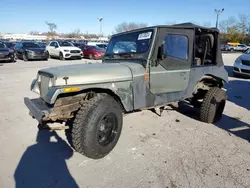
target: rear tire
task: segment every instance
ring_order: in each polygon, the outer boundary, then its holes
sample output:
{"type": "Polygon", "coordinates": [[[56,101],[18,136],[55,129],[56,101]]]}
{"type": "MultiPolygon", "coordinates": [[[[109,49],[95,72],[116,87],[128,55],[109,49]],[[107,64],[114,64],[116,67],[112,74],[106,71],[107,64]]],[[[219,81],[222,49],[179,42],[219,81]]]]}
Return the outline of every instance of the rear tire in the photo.
{"type": "Polygon", "coordinates": [[[88,101],[84,101],[83,105],[76,113],[74,120],[67,124],[71,127],[66,130],[66,136],[68,141],[75,150],[83,155],[93,159],[99,159],[104,157],[113,150],[119,139],[121,133],[123,121],[122,110],[119,103],[110,96],[106,94],[101,94],[93,98],[88,101]]]}
{"type": "Polygon", "coordinates": [[[225,106],[227,97],[225,91],[217,87],[212,87],[206,94],[201,105],[200,112],[200,119],[202,122],[209,123],[215,123],[221,119],[225,106]]]}

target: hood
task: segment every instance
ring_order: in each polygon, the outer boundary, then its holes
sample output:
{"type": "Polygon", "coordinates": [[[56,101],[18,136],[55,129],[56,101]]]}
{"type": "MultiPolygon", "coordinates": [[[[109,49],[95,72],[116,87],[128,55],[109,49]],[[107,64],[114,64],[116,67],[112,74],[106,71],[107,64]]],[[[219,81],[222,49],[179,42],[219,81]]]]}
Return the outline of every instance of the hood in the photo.
{"type": "Polygon", "coordinates": [[[64,46],[66,47],[60,47],[60,49],[65,50],[80,50],[81,52],[81,49],[77,47],[73,46],[66,46],[68,47],[64,46]]]}
{"type": "Polygon", "coordinates": [[[45,51],[45,48],[25,48],[25,50],[37,51],[42,52],[40,51],[45,51]]]}
{"type": "Polygon", "coordinates": [[[93,52],[102,53],[106,52],[103,50],[93,50],[93,52]]]}
{"type": "Polygon", "coordinates": [[[241,60],[239,61],[244,60],[250,60],[250,54],[243,54],[239,56],[236,61],[238,61],[241,60]]]}
{"type": "Polygon", "coordinates": [[[131,68],[125,65],[126,64],[116,63],[97,63],[93,64],[89,64],[69,65],[65,66],[53,67],[41,70],[37,73],[43,75],[47,75],[54,78],[54,82],[53,85],[56,86],[69,85],[88,84],[103,83],[110,82],[127,81],[131,81],[133,77],[132,78],[132,73],[131,68]],[[66,77],[67,81],[65,79],[66,77]]]}

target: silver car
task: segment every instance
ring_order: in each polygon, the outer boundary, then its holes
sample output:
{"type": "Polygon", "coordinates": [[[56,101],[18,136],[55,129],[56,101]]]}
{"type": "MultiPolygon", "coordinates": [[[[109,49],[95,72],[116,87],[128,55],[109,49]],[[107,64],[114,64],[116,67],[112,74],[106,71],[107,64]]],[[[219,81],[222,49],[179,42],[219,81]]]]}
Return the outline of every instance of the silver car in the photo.
{"type": "Polygon", "coordinates": [[[233,71],[234,75],[238,76],[239,75],[246,76],[250,76],[250,49],[248,49],[245,53],[241,55],[235,60],[234,65],[233,71]]]}

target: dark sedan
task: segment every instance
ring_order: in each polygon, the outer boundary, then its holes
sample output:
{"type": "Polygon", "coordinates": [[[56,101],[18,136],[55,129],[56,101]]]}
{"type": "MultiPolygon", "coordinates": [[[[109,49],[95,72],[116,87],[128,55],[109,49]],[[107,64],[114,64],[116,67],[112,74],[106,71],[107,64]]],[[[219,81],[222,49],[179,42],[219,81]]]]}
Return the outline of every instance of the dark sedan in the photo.
{"type": "Polygon", "coordinates": [[[26,42],[21,41],[23,42],[17,42],[14,48],[15,53],[17,57],[17,58],[22,59],[25,61],[32,60],[48,60],[48,57],[46,53],[45,52],[45,48],[38,45],[37,43],[33,42],[26,42]]]}
{"type": "Polygon", "coordinates": [[[6,61],[15,62],[14,51],[10,49],[2,42],[0,42],[0,61],[6,61]]]}

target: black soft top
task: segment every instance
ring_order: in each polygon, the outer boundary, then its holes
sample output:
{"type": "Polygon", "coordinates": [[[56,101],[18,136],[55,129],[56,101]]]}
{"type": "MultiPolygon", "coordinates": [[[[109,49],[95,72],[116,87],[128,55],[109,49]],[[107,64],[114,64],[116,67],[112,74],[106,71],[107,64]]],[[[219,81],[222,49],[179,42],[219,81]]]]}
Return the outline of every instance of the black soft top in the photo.
{"type": "Polygon", "coordinates": [[[214,40],[214,45],[216,49],[216,62],[217,66],[222,66],[224,65],[221,50],[221,46],[219,38],[219,31],[217,28],[213,28],[205,27],[194,24],[190,22],[186,22],[186,23],[175,24],[171,25],[159,25],[142,28],[129,31],[123,32],[116,34],[112,35],[112,37],[115,36],[117,36],[128,33],[133,32],[150,29],[161,28],[171,28],[186,29],[190,29],[194,30],[196,34],[202,33],[206,34],[207,33],[213,33],[214,40]]]}
{"type": "Polygon", "coordinates": [[[217,28],[213,28],[205,27],[194,24],[190,22],[186,22],[186,23],[175,24],[171,25],[158,25],[146,27],[132,30],[118,33],[116,34],[111,35],[114,36],[115,36],[127,33],[143,30],[158,28],[171,28],[188,29],[193,29],[197,31],[213,32],[218,33],[219,33],[219,30],[217,28]]]}
{"type": "Polygon", "coordinates": [[[204,30],[218,32],[220,31],[216,28],[213,28],[205,27],[194,24],[190,22],[186,22],[188,23],[183,23],[171,25],[170,27],[180,28],[187,29],[195,29],[200,30],[198,29],[204,30]]]}

